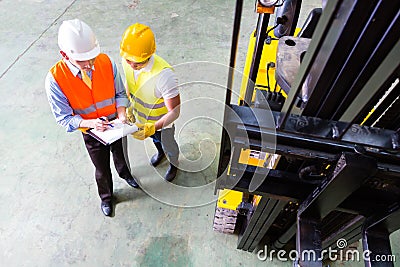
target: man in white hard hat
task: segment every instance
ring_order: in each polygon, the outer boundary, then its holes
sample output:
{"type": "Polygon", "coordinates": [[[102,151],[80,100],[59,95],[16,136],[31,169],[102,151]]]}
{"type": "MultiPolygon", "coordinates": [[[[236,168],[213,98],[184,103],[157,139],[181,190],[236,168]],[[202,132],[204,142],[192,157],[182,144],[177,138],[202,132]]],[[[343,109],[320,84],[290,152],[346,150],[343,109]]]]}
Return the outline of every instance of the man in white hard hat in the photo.
{"type": "MultiPolygon", "coordinates": [[[[104,132],[109,126],[109,121],[116,118],[126,122],[126,107],[129,103],[124,86],[114,61],[100,51],[100,47],[92,30],[87,24],[77,19],[64,21],[60,26],[58,36],[58,43],[62,57],[50,70],[46,78],[45,86],[50,106],[57,123],[66,128],[67,132],[72,132],[78,129],[87,128],[94,128],[104,132]]],[[[110,166],[110,152],[112,152],[115,167],[120,177],[124,179],[132,187],[139,188],[128,167],[123,152],[122,138],[110,145],[104,145],[89,135],[83,134],[85,145],[95,168],[95,177],[101,202],[101,209],[105,216],[111,216],[113,211],[112,199],[113,195],[113,184],[110,166]]]]}

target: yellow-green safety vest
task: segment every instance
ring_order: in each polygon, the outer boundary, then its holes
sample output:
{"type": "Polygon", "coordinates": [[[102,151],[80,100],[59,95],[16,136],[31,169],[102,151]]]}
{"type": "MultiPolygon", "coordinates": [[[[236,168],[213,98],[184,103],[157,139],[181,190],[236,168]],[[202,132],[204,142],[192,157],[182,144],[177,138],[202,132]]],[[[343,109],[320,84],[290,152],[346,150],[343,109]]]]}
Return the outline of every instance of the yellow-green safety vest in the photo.
{"type": "Polygon", "coordinates": [[[131,97],[131,102],[132,100],[134,114],[138,121],[142,123],[150,122],[154,123],[163,117],[168,111],[165,105],[163,98],[159,98],[155,96],[156,83],[158,74],[163,70],[167,68],[172,68],[164,59],[154,54],[154,64],[150,72],[142,72],[138,75],[138,79],[135,80],[133,68],[124,60],[122,62],[127,84],[131,97]]]}

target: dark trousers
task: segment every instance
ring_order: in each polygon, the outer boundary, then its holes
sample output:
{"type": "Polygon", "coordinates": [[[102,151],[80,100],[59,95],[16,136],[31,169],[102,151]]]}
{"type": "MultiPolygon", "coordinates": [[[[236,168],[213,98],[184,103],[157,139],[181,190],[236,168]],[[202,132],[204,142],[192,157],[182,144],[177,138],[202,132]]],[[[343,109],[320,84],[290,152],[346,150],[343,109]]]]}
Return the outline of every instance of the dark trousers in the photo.
{"type": "Polygon", "coordinates": [[[97,185],[99,195],[102,201],[107,202],[111,201],[113,193],[113,184],[111,171],[110,166],[110,152],[112,152],[114,164],[118,174],[121,178],[125,179],[132,178],[132,176],[126,162],[123,150],[123,145],[122,139],[120,139],[110,145],[104,145],[98,141],[94,138],[87,134],[83,134],[83,138],[85,143],[86,148],[95,167],[95,177],[97,185]]]}
{"type": "Polygon", "coordinates": [[[172,128],[165,128],[156,132],[155,134],[151,136],[155,145],[157,149],[159,149],[161,144],[162,149],[167,156],[169,160],[173,165],[177,166],[178,162],[179,152],[179,148],[174,136],[175,130],[175,126],[170,127],[172,128]]]}

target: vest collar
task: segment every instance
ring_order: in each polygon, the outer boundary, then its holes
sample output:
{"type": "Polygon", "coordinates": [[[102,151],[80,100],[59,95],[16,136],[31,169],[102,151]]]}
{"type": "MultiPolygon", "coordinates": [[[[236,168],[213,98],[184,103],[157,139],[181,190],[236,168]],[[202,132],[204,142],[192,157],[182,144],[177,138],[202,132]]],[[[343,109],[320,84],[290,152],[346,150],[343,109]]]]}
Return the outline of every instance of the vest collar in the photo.
{"type": "Polygon", "coordinates": [[[135,74],[136,75],[140,74],[142,72],[150,72],[152,70],[154,63],[154,56],[151,56],[148,63],[147,62],[146,66],[139,70],[134,70],[135,74]]]}
{"type": "MultiPolygon", "coordinates": [[[[63,59],[63,60],[66,64],[70,70],[72,74],[76,77],[80,72],[80,69],[74,65],[68,60],[63,59]]],[[[94,70],[94,66],[93,65],[92,70],[94,70]]]]}

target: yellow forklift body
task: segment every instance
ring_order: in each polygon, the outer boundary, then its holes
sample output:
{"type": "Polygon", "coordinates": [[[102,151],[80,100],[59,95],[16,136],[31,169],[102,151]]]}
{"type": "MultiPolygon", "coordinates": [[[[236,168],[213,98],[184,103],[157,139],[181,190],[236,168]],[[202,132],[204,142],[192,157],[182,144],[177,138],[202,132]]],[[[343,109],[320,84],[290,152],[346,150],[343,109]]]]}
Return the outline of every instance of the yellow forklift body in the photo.
{"type": "Polygon", "coordinates": [[[242,201],[243,192],[242,194],[242,192],[226,189],[222,189],[224,190],[219,190],[218,197],[217,207],[222,208],[233,210],[236,210],[238,206],[242,201]]]}
{"type": "MultiPolygon", "coordinates": [[[[275,37],[271,28],[272,27],[267,28],[272,31],[268,35],[273,38],[270,44],[264,44],[264,45],[260,61],[260,65],[257,76],[255,87],[258,90],[264,90],[268,89],[267,68],[267,64],[271,62],[276,63],[276,59],[278,42],[275,37]]],[[[239,98],[239,105],[244,99],[246,90],[250,71],[256,39],[255,36],[255,31],[253,31],[250,37],[248,47],[246,59],[243,74],[239,98]]],[[[270,91],[279,91],[281,88],[277,85],[275,89],[276,82],[275,77],[275,67],[270,67],[268,71],[270,91]]],[[[301,29],[297,27],[295,31],[295,37],[301,29]]],[[[287,97],[286,93],[282,89],[281,92],[285,98],[287,97]]],[[[254,101],[256,89],[254,91],[253,97],[252,101],[254,101]]]]}

